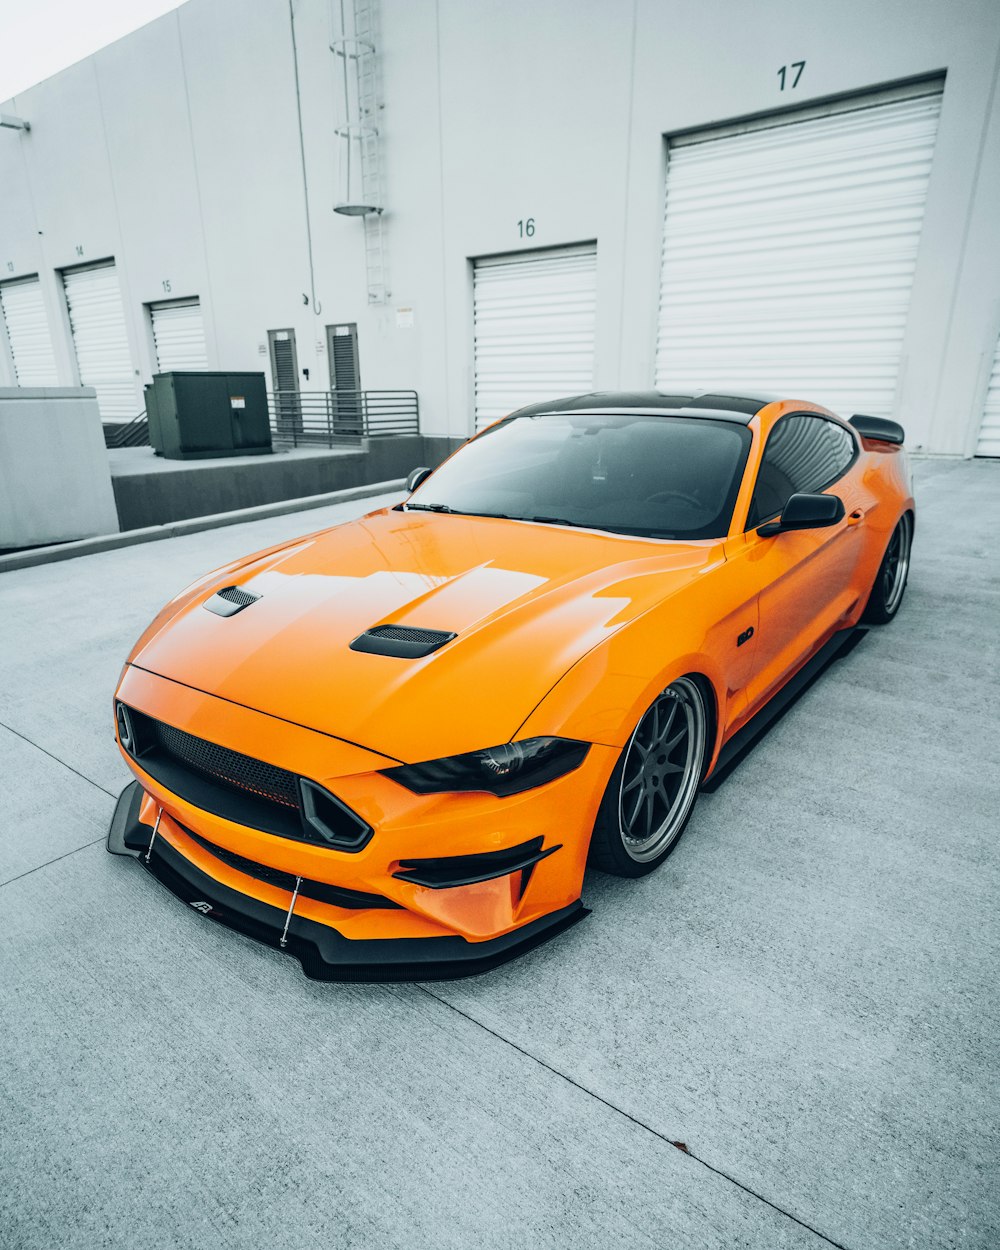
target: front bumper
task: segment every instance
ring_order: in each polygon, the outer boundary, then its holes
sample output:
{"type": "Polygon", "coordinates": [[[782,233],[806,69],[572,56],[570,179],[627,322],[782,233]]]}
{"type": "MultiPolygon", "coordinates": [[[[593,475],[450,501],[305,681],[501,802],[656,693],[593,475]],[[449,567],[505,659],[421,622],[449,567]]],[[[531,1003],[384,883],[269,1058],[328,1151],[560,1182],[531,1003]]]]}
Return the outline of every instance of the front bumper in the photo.
{"type": "Polygon", "coordinates": [[[298,958],[306,977],[322,981],[421,981],[456,978],[484,973],[548,940],[590,914],[580,900],[496,938],[473,943],[458,935],[416,938],[349,939],[330,926],[295,913],[294,905],[285,910],[222,883],[179,852],[165,837],[153,838],[154,828],[139,819],[145,794],[136,780],[121,793],[108,831],[107,848],[110,853],[133,857],[174,894],[206,917],[298,958]]]}

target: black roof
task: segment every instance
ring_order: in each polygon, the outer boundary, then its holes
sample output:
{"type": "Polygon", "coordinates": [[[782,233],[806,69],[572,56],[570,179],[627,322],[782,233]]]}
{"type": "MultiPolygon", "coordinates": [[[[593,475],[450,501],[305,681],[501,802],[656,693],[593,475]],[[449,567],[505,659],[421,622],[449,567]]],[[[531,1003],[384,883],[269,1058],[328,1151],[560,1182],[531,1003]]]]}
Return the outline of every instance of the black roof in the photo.
{"type": "Polygon", "coordinates": [[[511,415],[527,416],[553,412],[567,412],[587,410],[661,410],[675,414],[741,421],[745,425],[760,409],[779,398],[772,395],[733,395],[715,392],[669,393],[653,391],[596,392],[533,404],[519,409],[511,415]]]}

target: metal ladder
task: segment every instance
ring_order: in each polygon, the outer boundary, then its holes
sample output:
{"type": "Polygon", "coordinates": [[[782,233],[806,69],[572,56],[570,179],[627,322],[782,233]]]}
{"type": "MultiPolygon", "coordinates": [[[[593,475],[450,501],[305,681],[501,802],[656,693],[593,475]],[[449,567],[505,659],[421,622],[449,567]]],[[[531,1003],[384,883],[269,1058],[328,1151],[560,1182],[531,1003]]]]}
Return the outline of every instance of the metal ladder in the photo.
{"type": "Polygon", "coordinates": [[[331,50],[342,62],[342,122],[335,130],[341,141],[342,180],[341,213],[355,205],[364,206],[368,211],[353,211],[363,218],[366,275],[369,304],[383,304],[389,296],[387,277],[386,244],[382,215],[383,208],[380,129],[382,99],[379,48],[378,0],[352,0],[331,0],[331,50]]]}

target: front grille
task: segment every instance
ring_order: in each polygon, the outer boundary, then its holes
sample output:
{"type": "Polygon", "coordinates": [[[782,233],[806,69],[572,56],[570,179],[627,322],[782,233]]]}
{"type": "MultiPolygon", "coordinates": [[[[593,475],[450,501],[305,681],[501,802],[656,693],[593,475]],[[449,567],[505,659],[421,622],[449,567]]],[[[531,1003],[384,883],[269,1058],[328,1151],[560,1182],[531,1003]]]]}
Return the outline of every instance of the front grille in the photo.
{"type": "Polygon", "coordinates": [[[182,762],[198,772],[235,788],[292,808],[299,808],[296,774],[202,739],[147,717],[158,746],[171,757],[182,762]]]}
{"type": "MultiPolygon", "coordinates": [[[[299,889],[300,895],[338,907],[355,910],[372,909],[400,909],[400,904],[381,895],[353,890],[302,877],[299,889]]],[[[294,892],[296,879],[294,874],[248,859],[213,843],[181,825],[185,834],[218,860],[244,874],[290,892],[294,892]]]]}
{"type": "Polygon", "coordinates": [[[122,710],[132,729],[131,742],[119,731],[120,744],[148,774],[165,786],[167,790],[202,810],[248,828],[349,852],[360,851],[374,833],[371,827],[344,802],[315,783],[285,769],[203,739],[159,721],[124,704],[118,704],[119,727],[122,710]]]}

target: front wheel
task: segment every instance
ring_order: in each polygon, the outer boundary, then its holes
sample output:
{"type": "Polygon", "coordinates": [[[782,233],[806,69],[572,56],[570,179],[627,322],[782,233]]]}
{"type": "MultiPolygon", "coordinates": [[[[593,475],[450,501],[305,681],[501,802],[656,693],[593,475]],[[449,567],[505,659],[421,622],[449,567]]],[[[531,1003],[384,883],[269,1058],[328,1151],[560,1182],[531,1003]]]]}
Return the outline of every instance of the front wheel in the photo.
{"type": "Polygon", "coordinates": [[[598,812],[590,850],[591,866],[618,876],[637,877],[647,874],[662,863],[678,841],[690,817],[702,778],[707,744],[708,715],[704,696],[696,681],[685,676],[670,684],[654,701],[637,724],[613,771],[598,812]]]}
{"type": "Polygon", "coordinates": [[[913,529],[913,521],[910,513],[904,513],[893,532],[862,617],[864,623],[885,624],[891,621],[897,613],[903,598],[908,576],[913,529]]]}

